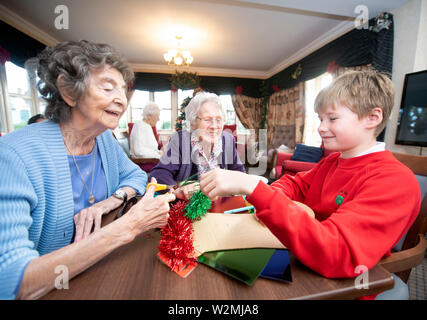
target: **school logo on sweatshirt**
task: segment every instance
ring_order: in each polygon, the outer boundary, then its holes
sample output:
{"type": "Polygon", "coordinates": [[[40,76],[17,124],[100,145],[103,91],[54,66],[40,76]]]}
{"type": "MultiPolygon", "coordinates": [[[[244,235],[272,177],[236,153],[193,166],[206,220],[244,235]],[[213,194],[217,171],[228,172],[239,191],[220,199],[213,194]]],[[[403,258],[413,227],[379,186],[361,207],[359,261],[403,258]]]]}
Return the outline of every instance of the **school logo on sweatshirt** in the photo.
{"type": "Polygon", "coordinates": [[[338,207],[341,206],[345,199],[345,195],[346,197],[348,193],[342,190],[340,190],[339,195],[336,196],[335,202],[338,207]]]}

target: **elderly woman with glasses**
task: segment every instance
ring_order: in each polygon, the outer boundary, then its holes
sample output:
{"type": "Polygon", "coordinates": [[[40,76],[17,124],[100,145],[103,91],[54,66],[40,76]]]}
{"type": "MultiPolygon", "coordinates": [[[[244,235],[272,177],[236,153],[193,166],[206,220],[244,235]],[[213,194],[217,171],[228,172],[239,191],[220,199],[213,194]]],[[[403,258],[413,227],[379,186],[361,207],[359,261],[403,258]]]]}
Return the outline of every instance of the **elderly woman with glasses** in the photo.
{"type": "MultiPolygon", "coordinates": [[[[219,97],[215,94],[202,91],[196,94],[192,99],[186,109],[186,122],[188,130],[183,130],[176,133],[172,136],[168,145],[166,153],[162,156],[158,165],[150,172],[150,177],[155,177],[159,183],[170,185],[175,185],[189,178],[199,176],[194,180],[198,180],[204,173],[217,168],[246,172],[244,166],[240,160],[236,150],[234,137],[230,133],[223,131],[223,127],[225,120],[225,115],[219,97]]],[[[195,183],[175,189],[175,195],[179,198],[188,199],[195,190],[195,183]]]]}

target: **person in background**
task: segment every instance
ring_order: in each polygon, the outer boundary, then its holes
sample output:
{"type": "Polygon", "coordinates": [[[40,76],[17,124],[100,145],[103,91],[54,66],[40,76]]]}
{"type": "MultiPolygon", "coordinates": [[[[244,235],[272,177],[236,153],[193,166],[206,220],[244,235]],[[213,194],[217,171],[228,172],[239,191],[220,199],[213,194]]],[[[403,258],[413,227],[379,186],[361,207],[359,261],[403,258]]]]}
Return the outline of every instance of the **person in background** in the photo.
{"type": "MultiPolygon", "coordinates": [[[[357,270],[361,267],[371,269],[385,256],[389,256],[392,249],[406,233],[417,217],[421,203],[420,187],[412,171],[397,160],[382,142],[377,142],[376,138],[385,126],[394,104],[394,89],[391,80],[385,75],[373,70],[348,72],[335,79],[333,83],[318,94],[315,101],[315,109],[321,119],[318,130],[326,150],[336,151],[321,161],[310,171],[298,173],[295,177],[285,175],[269,186],[246,174],[217,169],[202,176],[200,183],[200,190],[210,198],[233,194],[248,195],[247,200],[256,207],[256,217],[304,264],[325,277],[334,278],[352,278],[358,276],[357,270]],[[316,218],[309,217],[305,210],[294,204],[292,200],[304,203],[315,212],[316,218]]],[[[369,300],[375,296],[366,296],[369,300]]]]}
{"type": "Polygon", "coordinates": [[[175,195],[164,195],[153,198],[154,188],[149,188],[146,192],[147,175],[130,161],[113,137],[111,130],[117,127],[121,116],[126,111],[129,93],[128,86],[134,79],[134,73],[124,58],[112,46],[85,41],[60,43],[53,48],[46,48],[39,56],[37,73],[40,79],[38,90],[47,103],[45,114],[49,120],[27,126],[2,137],[0,144],[0,299],[33,299],[42,296],[54,288],[56,276],[55,268],[60,265],[66,267],[70,279],[94,264],[118,247],[131,242],[138,235],[152,228],[160,228],[167,223],[170,202],[175,199],[175,195]],[[145,195],[124,216],[101,228],[101,220],[103,215],[118,207],[136,195],[145,195]]]}
{"type": "Polygon", "coordinates": [[[29,125],[35,123],[42,122],[47,120],[45,116],[42,114],[38,114],[33,116],[29,119],[27,124],[29,125]]]}
{"type": "MultiPolygon", "coordinates": [[[[236,149],[234,137],[229,133],[223,131],[223,125],[225,121],[225,116],[220,99],[216,94],[202,91],[199,91],[191,100],[186,109],[186,117],[187,127],[191,130],[182,130],[177,132],[172,136],[168,145],[166,153],[160,158],[160,162],[153,169],[150,173],[150,177],[154,177],[160,183],[171,185],[175,185],[195,175],[199,177],[203,174],[213,169],[218,168],[245,172],[244,166],[241,162],[236,149]]],[[[188,199],[195,190],[197,184],[191,184],[174,190],[178,198],[188,199]]]]}
{"type": "Polygon", "coordinates": [[[153,102],[149,102],[144,108],[143,113],[143,117],[142,121],[136,122],[133,126],[130,137],[130,153],[132,157],[139,158],[154,158],[158,159],[161,155],[161,151],[158,150],[158,143],[154,134],[152,127],[155,127],[157,122],[159,121],[160,111],[158,105],[153,102]]]}

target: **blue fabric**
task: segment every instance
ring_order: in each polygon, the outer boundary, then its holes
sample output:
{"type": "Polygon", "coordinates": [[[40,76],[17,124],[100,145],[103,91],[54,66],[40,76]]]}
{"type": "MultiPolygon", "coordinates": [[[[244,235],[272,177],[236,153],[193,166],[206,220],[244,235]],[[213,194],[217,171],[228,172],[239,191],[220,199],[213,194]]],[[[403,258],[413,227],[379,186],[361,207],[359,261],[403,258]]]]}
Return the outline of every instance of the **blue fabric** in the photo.
{"type": "MultiPolygon", "coordinates": [[[[95,198],[95,202],[99,202],[106,199],[108,194],[107,187],[107,183],[104,170],[102,164],[98,145],[97,143],[89,155],[74,156],[74,157],[87,186],[91,191],[92,185],[92,175],[93,157],[96,147],[97,151],[95,159],[94,180],[94,184],[92,192],[95,198]]],[[[89,201],[90,194],[85,187],[80,174],[77,169],[72,156],[68,154],[68,160],[70,169],[72,186],[74,203],[74,214],[79,213],[82,209],[90,207],[92,205],[89,201]]]]}
{"type": "Polygon", "coordinates": [[[296,146],[295,152],[293,154],[291,158],[291,160],[297,161],[310,162],[316,163],[319,162],[323,155],[323,149],[316,147],[308,146],[303,144],[298,143],[296,146]]]}
{"type": "Polygon", "coordinates": [[[376,296],[375,300],[409,300],[409,290],[408,285],[401,280],[397,275],[393,274],[392,275],[395,283],[393,288],[389,290],[383,292],[376,296]]]}
{"type": "MultiPolygon", "coordinates": [[[[59,249],[69,244],[72,238],[74,227],[74,205],[69,164],[61,132],[58,124],[51,121],[45,121],[22,128],[0,138],[0,299],[14,299],[24,271],[30,261],[40,256],[59,249]]],[[[131,162],[113,137],[109,129],[96,138],[106,177],[108,196],[111,196],[114,191],[124,186],[132,186],[140,195],[144,194],[148,176],[138,166],[131,162]]]]}

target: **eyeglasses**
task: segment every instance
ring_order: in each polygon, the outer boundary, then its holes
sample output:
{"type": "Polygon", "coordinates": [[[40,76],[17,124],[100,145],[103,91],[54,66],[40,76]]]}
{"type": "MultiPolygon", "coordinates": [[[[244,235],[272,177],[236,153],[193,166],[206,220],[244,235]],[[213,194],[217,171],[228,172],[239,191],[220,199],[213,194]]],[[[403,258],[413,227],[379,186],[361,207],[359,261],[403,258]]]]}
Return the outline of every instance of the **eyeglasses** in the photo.
{"type": "Polygon", "coordinates": [[[205,118],[195,117],[200,120],[207,125],[216,125],[214,124],[222,125],[223,121],[223,119],[221,118],[205,118]]]}

